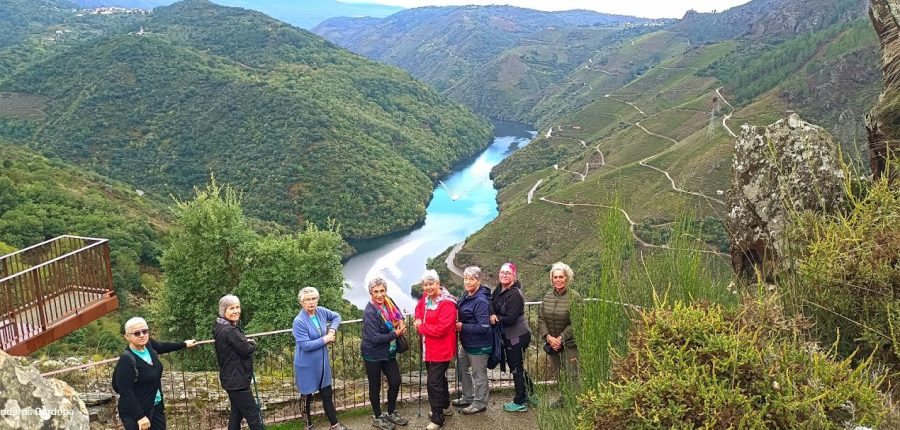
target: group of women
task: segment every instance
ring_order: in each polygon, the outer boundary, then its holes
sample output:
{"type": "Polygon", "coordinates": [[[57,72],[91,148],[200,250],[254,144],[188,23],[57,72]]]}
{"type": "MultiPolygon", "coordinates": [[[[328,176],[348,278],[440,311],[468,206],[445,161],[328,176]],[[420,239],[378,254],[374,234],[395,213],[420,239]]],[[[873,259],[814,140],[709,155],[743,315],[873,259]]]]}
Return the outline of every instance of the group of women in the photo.
{"type": "MultiPolygon", "coordinates": [[[[433,270],[426,271],[421,278],[423,293],[415,308],[413,324],[421,341],[422,363],[426,370],[430,421],[425,430],[440,429],[456,406],[461,414],[476,414],[487,410],[489,395],[487,371],[489,358],[494,352],[495,330],[501,334],[503,361],[513,376],[515,395],[502,409],[512,412],[527,411],[533,385],[524,367],[524,352],[533,339],[525,314],[525,298],[514,263],[504,263],[498,273],[499,283],[493,290],[483,284],[481,268],[472,266],[464,270],[464,293],[457,298],[441,286],[439,275],[433,270]],[[446,373],[453,358],[457,360],[457,376],[462,388],[461,397],[451,400],[446,373]]],[[[409,424],[396,410],[401,378],[397,355],[409,348],[405,317],[387,294],[387,283],[380,277],[368,282],[370,297],[363,314],[361,352],[368,381],[370,400],[374,417],[372,425],[381,430],[389,430],[409,424]],[[387,382],[387,407],[383,411],[380,397],[383,374],[387,382]]],[[[178,343],[158,342],[150,338],[146,320],[136,317],[125,323],[125,337],[129,344],[117,363],[114,373],[114,385],[120,396],[118,411],[125,430],[164,430],[166,425],[161,387],[162,364],[157,355],[195,346],[194,339],[178,343]]],[[[318,305],[319,293],[315,288],[305,287],[297,295],[301,310],[293,321],[295,379],[307,419],[307,429],[312,429],[311,406],[313,394],[319,393],[331,430],[350,430],[338,420],[333,398],[332,377],[328,348],[334,341],[342,319],[338,313],[318,305]]],[[[228,430],[239,429],[244,419],[251,430],[263,429],[259,406],[252,395],[254,340],[245,335],[239,324],[241,311],[239,299],[234,294],[221,297],[213,331],[221,385],[227,393],[231,406],[228,430]]],[[[572,306],[581,300],[580,294],[567,288],[573,277],[572,270],[562,262],[551,267],[552,288],[544,297],[538,314],[538,330],[554,368],[562,372],[560,380],[577,382],[577,350],[571,316],[572,306]]]]}

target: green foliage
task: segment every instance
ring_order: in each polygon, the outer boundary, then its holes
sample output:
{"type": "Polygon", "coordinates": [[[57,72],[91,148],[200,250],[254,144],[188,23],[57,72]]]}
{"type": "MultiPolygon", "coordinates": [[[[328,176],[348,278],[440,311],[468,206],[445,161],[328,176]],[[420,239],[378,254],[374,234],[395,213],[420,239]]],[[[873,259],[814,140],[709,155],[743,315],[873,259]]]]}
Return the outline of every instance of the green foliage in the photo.
{"type": "Polygon", "coordinates": [[[841,353],[848,356],[858,349],[863,356],[875,353],[879,360],[896,370],[900,368],[900,269],[897,263],[900,247],[900,188],[883,178],[855,192],[847,187],[850,206],[846,211],[835,215],[804,213],[794,217],[790,241],[795,244],[790,260],[797,269],[784,273],[787,290],[786,302],[790,308],[810,317],[815,323],[814,331],[822,342],[831,343],[837,342],[841,353]]]}
{"type": "MultiPolygon", "coordinates": [[[[95,38],[20,69],[5,81],[4,89],[48,97],[47,119],[24,138],[48,153],[84,164],[104,174],[132,183],[144,190],[188,198],[193,187],[204,183],[211,173],[244,191],[247,211],[255,217],[299,228],[309,221],[323,228],[334,218],[348,237],[369,237],[409,227],[424,217],[424,208],[432,189],[432,181],[459,160],[484,147],[490,140],[490,123],[444,98],[396,68],[376,64],[342,50],[313,35],[248,10],[220,7],[204,1],[186,1],[158,10],[143,25],[148,34],[143,37],[122,32],[95,38]]],[[[24,132],[15,121],[0,132],[24,132]]]]}
{"type": "Polygon", "coordinates": [[[644,311],[629,335],[627,354],[616,358],[610,382],[588,392],[581,397],[582,410],[577,428],[582,429],[845,429],[858,425],[877,426],[886,412],[886,405],[877,388],[881,378],[871,376],[870,360],[854,367],[849,360],[839,361],[830,353],[810,349],[790,333],[797,328],[780,316],[774,300],[748,303],[739,311],[729,311],[718,305],[686,305],[678,301],[671,310],[664,307],[644,311]]]}
{"type": "Polygon", "coordinates": [[[59,235],[70,234],[109,239],[114,283],[117,291],[121,296],[140,287],[140,265],[156,265],[162,242],[158,232],[167,222],[168,215],[162,205],[148,198],[140,198],[127,186],[81,170],[57,161],[49,160],[25,149],[0,140],[0,159],[5,159],[4,168],[0,170],[0,241],[17,248],[23,248],[59,235]]]}
{"type": "Polygon", "coordinates": [[[236,294],[242,300],[243,324],[252,331],[287,328],[299,309],[297,293],[303,286],[315,286],[320,292],[322,305],[348,315],[349,306],[342,300],[341,239],[336,230],[321,230],[309,225],[306,231],[292,236],[273,236],[261,237],[251,230],[244,216],[238,193],[231,186],[220,187],[213,179],[204,190],[198,189],[193,200],[176,204],[176,225],[172,232],[171,243],[163,253],[162,266],[165,272],[165,284],[152,292],[154,299],[152,306],[155,321],[165,328],[166,336],[172,338],[208,338],[217,312],[218,300],[225,294],[236,294]]]}
{"type": "Polygon", "coordinates": [[[806,33],[780,44],[773,48],[765,45],[741,45],[741,48],[717,61],[700,73],[701,75],[714,76],[727,85],[734,96],[732,104],[745,105],[761,94],[773,88],[786,79],[806,64],[824,42],[828,41],[845,28],[848,24],[832,26],[815,32],[806,33]]]}

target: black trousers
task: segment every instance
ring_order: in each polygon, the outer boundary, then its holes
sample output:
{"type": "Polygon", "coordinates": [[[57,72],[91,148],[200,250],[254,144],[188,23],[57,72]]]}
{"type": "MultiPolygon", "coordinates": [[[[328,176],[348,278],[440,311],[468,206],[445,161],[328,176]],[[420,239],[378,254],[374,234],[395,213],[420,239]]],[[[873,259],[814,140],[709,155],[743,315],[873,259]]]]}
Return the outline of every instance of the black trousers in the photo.
{"type": "MultiPolygon", "coordinates": [[[[161,402],[153,407],[152,412],[147,415],[151,423],[151,429],[156,430],[166,430],[166,420],[164,406],[164,402],[161,402]]],[[[119,416],[123,424],[124,430],[139,430],[140,428],[136,421],[143,417],[133,418],[119,416]]]]}
{"type": "Polygon", "coordinates": [[[530,332],[520,336],[516,345],[509,345],[508,340],[504,340],[506,348],[506,358],[509,370],[512,374],[515,390],[515,396],[513,401],[517,404],[523,405],[527,403],[528,396],[534,392],[534,386],[524,367],[524,352],[530,343],[531,337],[530,332]]]}
{"type": "MultiPolygon", "coordinates": [[[[333,400],[333,390],[331,385],[321,388],[319,392],[322,398],[324,411],[331,425],[337,424],[338,422],[335,406],[333,400]]],[[[312,425],[311,408],[312,399],[314,394],[307,394],[305,400],[305,412],[307,419],[307,425],[311,427],[312,425]]]]}
{"type": "Polygon", "coordinates": [[[399,392],[401,381],[400,369],[396,358],[391,360],[372,362],[366,361],[365,365],[368,382],[370,402],[372,406],[373,413],[376,418],[381,415],[381,403],[380,399],[381,385],[381,375],[384,374],[388,382],[387,399],[387,413],[395,413],[397,399],[399,392]]]}
{"type": "Polygon", "coordinates": [[[427,392],[430,406],[432,411],[431,422],[440,425],[444,425],[444,420],[443,409],[450,408],[450,398],[448,381],[446,375],[450,362],[426,362],[427,378],[427,392]]]}
{"type": "Polygon", "coordinates": [[[264,427],[261,417],[259,408],[249,387],[242,390],[226,390],[231,404],[231,411],[228,426],[228,430],[240,430],[242,420],[246,419],[248,425],[251,430],[262,430],[264,427]]]}

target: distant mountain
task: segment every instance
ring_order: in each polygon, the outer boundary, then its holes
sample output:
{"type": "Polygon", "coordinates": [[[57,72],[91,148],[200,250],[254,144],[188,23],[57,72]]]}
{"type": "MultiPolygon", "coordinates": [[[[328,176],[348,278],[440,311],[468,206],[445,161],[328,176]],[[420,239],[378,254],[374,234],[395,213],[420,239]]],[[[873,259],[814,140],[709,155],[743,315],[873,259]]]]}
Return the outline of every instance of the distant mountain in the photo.
{"type": "MultiPolygon", "coordinates": [[[[299,27],[309,29],[327,19],[334,17],[384,17],[403,10],[403,8],[376,4],[354,3],[344,3],[334,0],[214,0],[215,3],[225,6],[245,8],[262,12],[277,19],[299,27]]],[[[172,4],[175,0],[74,0],[80,7],[89,8],[108,6],[149,9],[172,4]]]]}
{"type": "Polygon", "coordinates": [[[421,220],[435,179],[460,159],[472,154],[490,143],[490,124],[394,67],[374,63],[341,49],[312,34],[248,10],[220,6],[201,0],[190,0],[159,8],[141,26],[145,32],[110,35],[77,45],[28,66],[3,81],[0,91],[46,97],[45,120],[0,120],[0,129],[46,152],[155,193],[187,197],[211,175],[244,191],[245,208],[255,217],[301,227],[306,220],[324,226],[334,219],[347,237],[367,237],[405,228],[421,220]]]}
{"type": "Polygon", "coordinates": [[[564,78],[566,72],[580,65],[601,45],[614,43],[620,36],[612,33],[660,22],[647,19],[585,11],[547,12],[507,6],[466,6],[462,7],[428,7],[406,10],[379,20],[368,18],[334,18],[317,25],[312,31],[345,48],[376,60],[399,66],[451,97],[486,115],[501,118],[527,119],[527,113],[539,101],[541,89],[564,78]]]}
{"type": "Polygon", "coordinates": [[[73,3],[61,0],[2,0],[0,4],[0,48],[13,45],[25,39],[29,33],[46,27],[54,23],[59,22],[72,14],[72,10],[76,7],[73,3]]]}

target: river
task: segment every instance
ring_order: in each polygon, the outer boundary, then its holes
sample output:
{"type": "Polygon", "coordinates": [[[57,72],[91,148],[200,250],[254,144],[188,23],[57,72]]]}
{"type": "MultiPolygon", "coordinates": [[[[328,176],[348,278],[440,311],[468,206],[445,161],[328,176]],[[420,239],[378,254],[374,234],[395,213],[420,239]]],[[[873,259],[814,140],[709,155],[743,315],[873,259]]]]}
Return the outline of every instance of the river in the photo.
{"type": "Polygon", "coordinates": [[[344,263],[343,274],[350,288],[345,290],[344,297],[358,307],[363,308],[369,299],[366,282],[376,276],[384,277],[388,284],[388,293],[400,308],[412,312],[416,300],[410,296],[410,286],[418,283],[428,258],[432,258],[452,246],[464,240],[496,217],[498,213],[496,198],[497,193],[489,176],[491,169],[516,150],[525,146],[534,138],[536,132],[526,125],[502,121],[494,121],[494,139],[491,145],[478,155],[463,162],[438,183],[427,208],[424,222],[413,229],[372,239],[350,243],[359,252],[344,263]]]}

